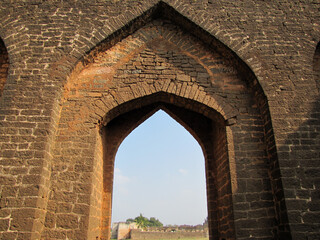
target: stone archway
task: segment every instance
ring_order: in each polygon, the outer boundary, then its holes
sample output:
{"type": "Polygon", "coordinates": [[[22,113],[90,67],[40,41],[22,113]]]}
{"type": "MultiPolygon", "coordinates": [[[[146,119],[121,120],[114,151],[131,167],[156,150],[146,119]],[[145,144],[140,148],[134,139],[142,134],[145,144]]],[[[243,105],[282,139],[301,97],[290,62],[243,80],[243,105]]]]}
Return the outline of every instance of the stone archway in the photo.
{"type": "Polygon", "coordinates": [[[232,52],[216,40],[211,39],[209,44],[200,40],[167,19],[154,19],[127,37],[120,39],[112,46],[102,47],[95,49],[76,67],[65,86],[57,133],[55,139],[51,176],[50,180],[51,184],[43,237],[49,239],[62,239],[66,237],[77,239],[108,239],[110,235],[111,203],[114,156],[118,147],[125,136],[156,109],[163,108],[192,133],[205,152],[210,239],[247,239],[251,237],[273,238],[278,235],[278,228],[282,223],[273,224],[279,213],[276,207],[280,201],[274,194],[279,186],[273,183],[273,177],[278,177],[269,170],[278,167],[271,161],[278,161],[268,150],[273,149],[272,132],[266,99],[255,77],[232,52]]]}
{"type": "MultiPolygon", "coordinates": [[[[180,107],[192,102],[193,101],[161,92],[128,103],[124,103],[125,107],[121,105],[126,111],[113,119],[102,129],[104,152],[104,195],[102,206],[108,206],[103,213],[103,220],[110,219],[111,215],[111,202],[113,179],[113,174],[106,173],[113,173],[114,165],[114,158],[120,144],[129,133],[142,122],[160,108],[165,111],[189,131],[199,143],[203,150],[206,162],[206,166],[207,192],[209,212],[210,226],[210,234],[216,237],[234,235],[233,214],[232,208],[231,190],[230,169],[227,163],[228,159],[227,144],[225,122],[223,118],[215,111],[198,103],[193,103],[192,110],[180,107]],[[198,111],[202,106],[211,118],[205,116],[198,111]],[[139,101],[149,103],[145,106],[140,106],[139,101]],[[219,214],[219,208],[225,209],[225,212],[219,214]],[[229,192],[228,197],[220,193],[229,192]],[[222,179],[226,180],[222,183],[222,179]],[[220,200],[224,198],[224,202],[220,200]]],[[[110,220],[109,222],[103,221],[106,225],[101,227],[104,229],[102,239],[108,239],[110,220]]],[[[233,177],[236,182],[235,176],[233,177]]]]}

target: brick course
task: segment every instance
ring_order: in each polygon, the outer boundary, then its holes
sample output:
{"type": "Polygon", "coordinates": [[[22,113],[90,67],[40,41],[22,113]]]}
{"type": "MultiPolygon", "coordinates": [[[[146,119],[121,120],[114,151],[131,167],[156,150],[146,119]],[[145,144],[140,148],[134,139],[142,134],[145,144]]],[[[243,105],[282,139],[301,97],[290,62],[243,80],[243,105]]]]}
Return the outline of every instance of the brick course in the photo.
{"type": "Polygon", "coordinates": [[[320,29],[317,21],[320,17],[318,2],[290,1],[267,2],[250,0],[233,2],[228,1],[188,0],[146,1],[75,1],[36,1],[2,1],[0,5],[0,35],[4,43],[0,45],[1,83],[5,83],[0,106],[1,129],[0,144],[0,239],[82,239],[108,238],[110,224],[114,157],[121,141],[140,123],[161,107],[192,133],[205,152],[210,239],[319,239],[319,217],[319,102],[319,49],[320,29]]]}

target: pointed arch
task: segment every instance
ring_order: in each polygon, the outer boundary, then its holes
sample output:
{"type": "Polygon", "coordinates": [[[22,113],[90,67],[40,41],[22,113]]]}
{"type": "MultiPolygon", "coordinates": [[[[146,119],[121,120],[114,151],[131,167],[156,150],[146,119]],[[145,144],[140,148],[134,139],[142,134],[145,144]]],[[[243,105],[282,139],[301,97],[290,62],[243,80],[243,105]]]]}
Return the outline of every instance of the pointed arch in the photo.
{"type": "Polygon", "coordinates": [[[231,50],[207,32],[184,17],[166,4],[161,2],[111,35],[92,49],[77,65],[65,84],[59,125],[55,141],[55,153],[52,174],[52,194],[49,200],[49,206],[63,204],[68,200],[58,198],[66,191],[72,199],[78,199],[79,203],[72,214],[73,224],[65,226],[62,217],[52,208],[48,210],[44,236],[49,235],[58,227],[69,229],[85,229],[87,238],[101,237],[103,239],[109,237],[112,197],[113,161],[117,148],[125,136],[142,121],[158,108],[166,109],[185,127],[194,135],[205,151],[209,217],[210,239],[229,238],[249,238],[252,227],[256,234],[271,237],[279,234],[286,210],[281,204],[282,198],[278,198],[275,193],[282,191],[278,173],[279,169],[267,99],[256,77],[248,66],[231,50]],[[252,204],[269,213],[258,219],[250,207],[252,204]],[[88,179],[87,184],[80,183],[84,179],[88,179]],[[273,218],[280,220],[274,225],[273,218]],[[60,169],[67,169],[67,174],[60,169]]]}
{"type": "MultiPolygon", "coordinates": [[[[162,222],[166,224],[202,224],[207,215],[207,204],[206,204],[204,158],[203,153],[199,144],[191,134],[178,122],[169,115],[167,110],[160,109],[147,119],[125,138],[118,149],[115,161],[112,219],[113,227],[115,222],[123,221],[124,215],[132,215],[137,210],[136,214],[142,211],[143,215],[151,216],[155,216],[162,222]],[[136,183],[128,181],[126,186],[121,184],[121,176],[125,176],[129,180],[139,180],[136,183]],[[182,195],[181,189],[188,189],[188,193],[184,192],[185,198],[176,198],[182,195]],[[135,198],[134,202],[127,202],[128,199],[135,198]],[[128,191],[125,194],[123,186],[128,191]],[[150,200],[144,201],[144,196],[150,200]],[[144,195],[146,191],[150,193],[144,195]],[[174,180],[178,180],[177,184],[174,180]]],[[[204,237],[203,231],[201,237],[204,237]]]]}
{"type": "MultiPolygon", "coordinates": [[[[124,106],[118,106],[119,115],[110,120],[101,130],[104,141],[104,173],[109,173],[104,175],[103,183],[104,187],[104,196],[102,206],[109,206],[103,209],[101,227],[101,238],[106,240],[109,236],[109,230],[111,215],[111,204],[110,204],[112,193],[114,159],[119,146],[125,137],[134,129],[157,110],[162,109],[175,119],[193,135],[200,145],[203,151],[205,157],[206,167],[209,214],[211,220],[210,227],[210,234],[217,236],[234,235],[233,210],[232,198],[226,197],[227,192],[231,197],[231,176],[235,182],[235,175],[229,175],[230,170],[228,166],[224,166],[226,163],[228,154],[226,144],[226,131],[223,131],[225,123],[224,119],[213,108],[208,116],[215,116],[211,119],[195,111],[186,109],[180,106],[173,101],[167,101],[173,97],[169,95],[164,95],[160,98],[155,94],[148,99],[142,99],[149,105],[130,110],[124,106]],[[228,230],[222,230],[221,225],[225,225],[228,230]],[[225,209],[223,213],[219,213],[219,208],[225,209]],[[223,180],[217,175],[226,175],[223,180]]],[[[138,99],[134,101],[136,106],[141,99],[138,99]]]]}

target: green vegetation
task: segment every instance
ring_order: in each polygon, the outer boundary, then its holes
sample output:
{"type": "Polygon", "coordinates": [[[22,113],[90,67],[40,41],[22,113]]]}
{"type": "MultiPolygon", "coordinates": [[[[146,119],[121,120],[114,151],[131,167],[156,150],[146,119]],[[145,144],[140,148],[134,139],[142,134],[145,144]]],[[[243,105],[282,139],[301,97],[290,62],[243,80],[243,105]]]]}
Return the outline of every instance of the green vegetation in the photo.
{"type": "Polygon", "coordinates": [[[152,217],[149,219],[145,217],[140,214],[139,216],[134,219],[130,218],[126,220],[126,223],[131,224],[129,223],[135,222],[138,226],[138,227],[142,228],[151,227],[162,227],[163,225],[159,220],[153,217],[152,217]]]}

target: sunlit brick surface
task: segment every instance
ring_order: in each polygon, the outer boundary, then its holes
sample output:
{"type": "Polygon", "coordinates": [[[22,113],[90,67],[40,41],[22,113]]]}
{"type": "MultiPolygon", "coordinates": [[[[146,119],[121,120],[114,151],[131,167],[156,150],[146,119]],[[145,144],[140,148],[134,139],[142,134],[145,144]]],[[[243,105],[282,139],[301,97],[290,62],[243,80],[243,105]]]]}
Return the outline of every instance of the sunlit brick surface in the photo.
{"type": "Polygon", "coordinates": [[[132,130],[159,108],[166,111],[192,134],[202,147],[206,162],[206,170],[210,239],[320,239],[319,206],[319,130],[319,44],[320,34],[317,22],[320,16],[318,3],[305,1],[278,1],[271,4],[266,1],[150,0],[98,1],[70,1],[59,2],[41,1],[1,1],[0,6],[1,43],[0,52],[0,83],[2,91],[0,109],[0,239],[109,239],[110,233],[111,207],[114,158],[120,143],[132,130]]]}

